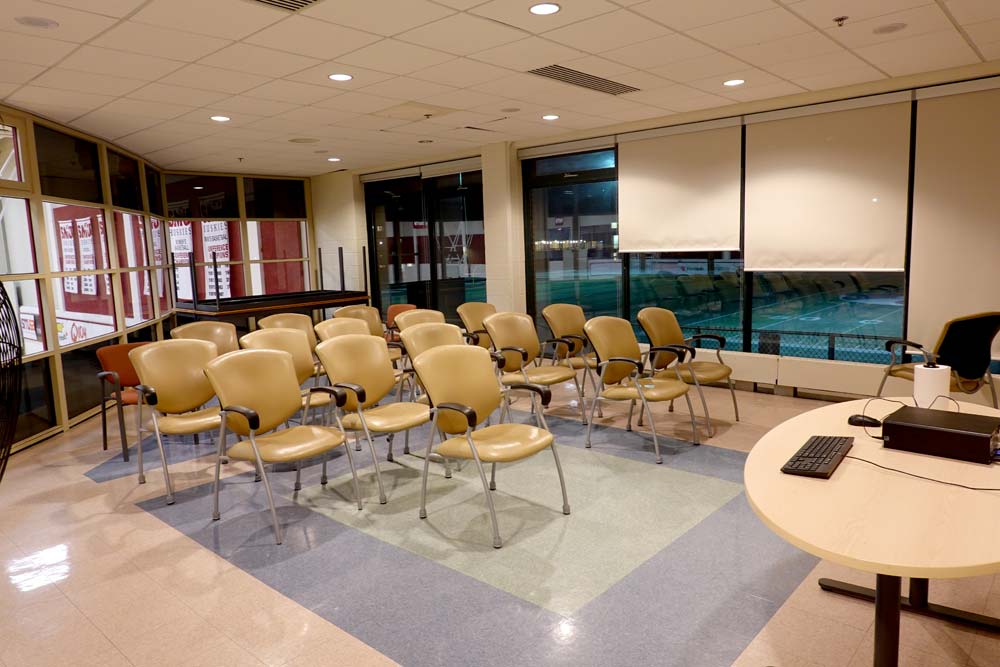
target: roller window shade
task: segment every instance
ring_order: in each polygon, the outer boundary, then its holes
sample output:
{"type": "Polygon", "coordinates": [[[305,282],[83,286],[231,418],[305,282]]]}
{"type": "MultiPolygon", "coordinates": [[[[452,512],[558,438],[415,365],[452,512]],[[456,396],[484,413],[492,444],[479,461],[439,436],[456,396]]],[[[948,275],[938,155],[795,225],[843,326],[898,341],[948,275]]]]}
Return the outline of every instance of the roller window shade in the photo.
{"type": "Polygon", "coordinates": [[[740,177],[741,129],[737,126],[718,129],[680,133],[648,139],[621,142],[619,146],[619,247],[622,252],[721,251],[740,250],[740,177]]]}
{"type": "Polygon", "coordinates": [[[904,102],[751,124],[747,126],[746,167],[745,269],[749,271],[800,270],[900,270],[904,269],[908,189],[910,105],[904,102]]]}

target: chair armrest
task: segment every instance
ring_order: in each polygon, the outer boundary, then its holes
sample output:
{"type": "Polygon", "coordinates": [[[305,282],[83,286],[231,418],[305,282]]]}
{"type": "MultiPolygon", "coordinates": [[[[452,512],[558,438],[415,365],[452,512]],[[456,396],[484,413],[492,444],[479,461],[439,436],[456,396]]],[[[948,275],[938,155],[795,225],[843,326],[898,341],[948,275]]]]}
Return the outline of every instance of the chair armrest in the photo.
{"type": "Polygon", "coordinates": [[[104,371],[97,373],[97,379],[103,382],[107,382],[112,384],[116,386],[116,387],[120,387],[120,378],[118,373],[114,371],[104,371]]]}
{"type": "Polygon", "coordinates": [[[347,397],[346,391],[337,387],[319,386],[309,388],[309,393],[316,393],[318,392],[330,394],[334,397],[337,407],[342,407],[346,403],[347,397]]]}
{"type": "Polygon", "coordinates": [[[718,343],[720,349],[724,349],[727,341],[726,338],[720,335],[712,334],[697,334],[687,339],[685,343],[697,342],[703,340],[712,340],[718,343]]]}
{"type": "Polygon", "coordinates": [[[491,351],[490,354],[494,361],[498,366],[498,370],[505,370],[506,366],[506,357],[500,352],[495,351],[491,351]]]}
{"type": "Polygon", "coordinates": [[[397,348],[401,350],[401,352],[405,352],[405,346],[401,342],[395,341],[387,341],[387,346],[391,348],[397,348]]]}
{"type": "Polygon", "coordinates": [[[918,343],[902,339],[891,339],[885,342],[885,348],[891,355],[890,366],[896,365],[897,361],[898,347],[904,348],[901,354],[906,355],[905,348],[913,348],[917,349],[924,359],[925,363],[936,364],[936,355],[926,350],[918,343]]]}
{"type": "Polygon", "coordinates": [[[139,392],[146,404],[151,405],[156,405],[158,401],[158,397],[154,388],[146,385],[141,384],[134,387],[139,392]]]}
{"type": "Polygon", "coordinates": [[[627,357],[613,357],[607,360],[601,361],[598,365],[600,368],[614,362],[619,362],[628,363],[634,365],[640,373],[643,371],[644,367],[643,361],[627,357]]]}
{"type": "Polygon", "coordinates": [[[247,420],[249,429],[252,431],[258,430],[260,426],[260,419],[258,413],[253,409],[243,406],[224,406],[220,408],[220,412],[225,413],[233,413],[241,415],[247,420]]]}
{"type": "Polygon", "coordinates": [[[651,355],[656,352],[670,352],[678,356],[679,362],[683,363],[689,355],[691,359],[694,359],[696,355],[696,351],[694,347],[687,345],[674,344],[672,345],[668,345],[651,347],[649,351],[651,355]]]}
{"type": "Polygon", "coordinates": [[[475,412],[471,407],[456,403],[443,403],[435,407],[439,410],[449,410],[461,413],[465,416],[469,429],[474,428],[477,422],[477,416],[475,412]]]}
{"type": "Polygon", "coordinates": [[[918,349],[924,352],[922,344],[903,339],[890,339],[885,342],[885,347],[886,351],[892,352],[892,349],[897,346],[901,346],[918,349]]]}
{"type": "Polygon", "coordinates": [[[570,350],[572,350],[573,346],[572,342],[566,338],[560,337],[556,338],[550,339],[541,342],[541,348],[543,349],[547,346],[553,346],[553,353],[555,354],[560,344],[566,347],[566,355],[568,356],[570,350]]]}
{"type": "Polygon", "coordinates": [[[538,394],[541,398],[542,404],[544,406],[548,406],[551,400],[551,389],[542,385],[527,383],[516,383],[508,386],[510,390],[518,389],[531,391],[538,394]]]}
{"type": "Polygon", "coordinates": [[[479,345],[479,334],[475,332],[471,332],[463,331],[462,334],[467,341],[473,345],[479,345]]]}
{"type": "Polygon", "coordinates": [[[513,346],[509,347],[504,347],[500,349],[500,352],[516,352],[520,354],[524,362],[527,362],[528,358],[528,353],[524,348],[513,346]]]}
{"type": "Polygon", "coordinates": [[[358,403],[364,403],[366,399],[366,394],[365,389],[361,386],[356,384],[343,382],[334,383],[333,387],[343,389],[349,390],[355,393],[358,403]]]}

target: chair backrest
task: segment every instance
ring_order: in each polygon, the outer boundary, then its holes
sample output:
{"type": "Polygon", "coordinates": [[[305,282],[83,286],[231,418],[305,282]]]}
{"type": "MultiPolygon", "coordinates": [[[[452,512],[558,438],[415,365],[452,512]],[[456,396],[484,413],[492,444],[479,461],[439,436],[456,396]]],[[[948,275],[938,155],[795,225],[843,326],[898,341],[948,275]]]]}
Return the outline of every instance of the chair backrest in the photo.
{"type": "Polygon", "coordinates": [[[293,360],[296,376],[300,385],[305,382],[315,374],[312,351],[305,333],[298,329],[288,328],[265,328],[247,334],[240,338],[240,343],[244,349],[267,350],[279,350],[289,353],[293,360]]]}
{"type": "Polygon", "coordinates": [[[380,314],[377,308],[371,306],[361,305],[354,305],[340,308],[333,313],[336,318],[348,318],[361,320],[367,323],[370,335],[382,336],[384,332],[380,314]]]}
{"type": "Polygon", "coordinates": [[[950,366],[961,379],[979,380],[985,375],[991,363],[991,351],[992,343],[1000,331],[1000,312],[988,312],[952,319],[945,324],[935,348],[939,363],[950,366]]]}
{"type": "MultiPolygon", "coordinates": [[[[558,338],[568,335],[585,336],[584,326],[586,322],[586,317],[581,306],[574,304],[551,304],[542,309],[542,314],[554,337],[558,338]]],[[[584,346],[579,340],[570,339],[572,346],[569,351],[569,356],[575,356],[581,352],[584,346]]],[[[560,346],[557,354],[563,354],[564,346],[560,346]]]]}
{"type": "Polygon", "coordinates": [[[466,343],[461,330],[458,326],[447,323],[421,323],[410,327],[399,334],[409,357],[413,359],[428,349],[445,345],[461,345],[466,343]]]}
{"type": "Polygon", "coordinates": [[[216,345],[212,342],[193,339],[174,339],[150,343],[130,350],[129,357],[135,368],[141,383],[155,389],[158,399],[157,408],[161,413],[176,414],[198,409],[213,397],[214,392],[204,373],[205,365],[218,356],[216,345]]]}
{"type": "MultiPolygon", "coordinates": [[[[360,407],[365,408],[375,404],[387,395],[396,384],[394,372],[386,341],[382,338],[365,333],[345,335],[324,341],[318,345],[316,351],[332,384],[340,382],[356,384],[364,388],[366,396],[360,407]]],[[[344,406],[344,410],[355,410],[359,407],[355,392],[347,391],[347,401],[344,406]]]]}
{"type": "Polygon", "coordinates": [[[426,323],[444,323],[446,320],[443,312],[435,310],[425,309],[414,309],[399,313],[396,317],[395,322],[400,332],[417,324],[426,323]]]}
{"type": "MultiPolygon", "coordinates": [[[[674,313],[669,310],[657,307],[648,307],[640,310],[637,316],[637,320],[649,339],[651,347],[679,344],[685,344],[685,339],[681,328],[674,313]]],[[[677,355],[665,352],[653,355],[651,361],[657,369],[668,367],[675,360],[677,355]]]]}
{"type": "MultiPolygon", "coordinates": [[[[204,374],[223,407],[240,406],[253,409],[260,419],[259,433],[271,431],[285,422],[301,408],[301,395],[291,354],[278,350],[251,349],[238,351],[221,356],[206,364],[204,374]]],[[[227,417],[227,428],[244,437],[249,434],[248,422],[240,415],[229,413],[227,417]]]]}
{"type": "Polygon", "coordinates": [[[100,364],[103,371],[112,371],[117,373],[122,387],[133,387],[141,383],[136,370],[129,357],[131,350],[149,344],[141,342],[136,343],[116,344],[99,347],[96,353],[100,364]]]}
{"type": "Polygon", "coordinates": [[[170,332],[171,339],[194,339],[208,341],[214,343],[219,354],[224,354],[239,349],[236,327],[230,322],[196,321],[173,328],[170,332]]]}
{"type": "Polygon", "coordinates": [[[315,348],[318,341],[314,330],[312,317],[299,313],[280,313],[259,319],[257,322],[258,327],[263,329],[268,328],[290,328],[297,329],[305,333],[311,349],[315,348]]]}
{"type": "MultiPolygon", "coordinates": [[[[592,345],[599,360],[603,361],[615,357],[624,357],[637,360],[641,360],[641,351],[631,323],[624,319],[607,316],[600,316],[587,321],[585,325],[585,332],[592,345]]],[[[622,362],[616,362],[608,365],[604,375],[604,383],[609,384],[615,384],[628,377],[635,368],[633,365],[622,362]]]]}
{"type": "MultiPolygon", "coordinates": [[[[497,309],[493,304],[482,302],[467,302],[457,306],[457,312],[465,328],[469,332],[481,331],[485,329],[483,322],[485,318],[496,313],[497,309]]],[[[481,334],[479,336],[479,346],[489,349],[493,346],[489,336],[481,334]]]]}
{"type": "MultiPolygon", "coordinates": [[[[448,403],[460,403],[473,409],[476,414],[476,426],[486,420],[500,404],[501,392],[492,358],[488,351],[477,346],[465,345],[447,345],[427,350],[412,361],[421,383],[427,391],[433,405],[448,403]]],[[[464,433],[468,423],[463,415],[447,410],[439,412],[437,427],[449,434],[464,433]]]]}
{"type": "Polygon", "coordinates": [[[527,352],[529,358],[525,359],[517,352],[504,352],[506,370],[513,371],[521,367],[522,361],[526,365],[533,362],[540,355],[540,344],[532,317],[526,314],[511,312],[503,312],[488,316],[483,320],[483,324],[488,332],[491,339],[498,350],[507,347],[520,347],[527,352]]]}
{"type": "Polygon", "coordinates": [[[325,320],[315,325],[314,329],[320,340],[323,341],[339,336],[349,334],[358,334],[371,335],[368,323],[363,320],[344,317],[325,320]]]}
{"type": "Polygon", "coordinates": [[[392,327],[395,323],[395,317],[400,313],[407,311],[416,309],[418,307],[413,304],[390,304],[386,311],[386,317],[385,321],[387,326],[392,327]]]}

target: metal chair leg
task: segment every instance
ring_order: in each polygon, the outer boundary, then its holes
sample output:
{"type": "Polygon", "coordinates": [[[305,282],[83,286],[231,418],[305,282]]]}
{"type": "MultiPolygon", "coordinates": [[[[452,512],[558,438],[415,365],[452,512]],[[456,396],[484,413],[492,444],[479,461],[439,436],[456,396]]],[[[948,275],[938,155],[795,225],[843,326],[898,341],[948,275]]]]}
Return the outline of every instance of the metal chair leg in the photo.
{"type": "Polygon", "coordinates": [[[491,473],[489,485],[489,490],[495,490],[496,488],[495,480],[496,472],[496,462],[491,463],[491,473]]]}
{"type": "Polygon", "coordinates": [[[129,458],[127,437],[126,433],[124,412],[122,403],[120,400],[116,400],[117,413],[122,452],[123,457],[123,461],[128,462],[129,458]]]}
{"type": "MultiPolygon", "coordinates": [[[[584,367],[586,375],[590,378],[594,391],[595,399],[600,394],[597,379],[597,375],[586,363],[584,367]]],[[[597,415],[602,419],[604,415],[602,409],[598,403],[597,415]]]]}
{"type": "Polygon", "coordinates": [[[591,405],[591,414],[587,424],[587,432],[585,446],[587,448],[591,448],[591,436],[594,419],[594,414],[599,405],[600,397],[596,393],[591,405]]]}
{"type": "Polygon", "coordinates": [[[564,476],[560,460],[557,452],[555,443],[551,443],[550,448],[553,454],[562,492],[563,504],[563,515],[570,515],[570,508],[564,476]]]}
{"type": "Polygon", "coordinates": [[[301,482],[301,461],[296,461],[296,478],[293,490],[296,491],[300,491],[302,487],[301,482]]]}
{"type": "Polygon", "coordinates": [[[368,442],[372,457],[379,494],[379,500],[380,504],[386,504],[387,500],[382,481],[377,455],[372,437],[362,411],[359,410],[358,414],[368,442]]]}
{"type": "Polygon", "coordinates": [[[322,465],[321,481],[321,485],[328,485],[328,480],[327,467],[328,459],[324,458],[322,465]]]}
{"type": "MultiPolygon", "coordinates": [[[[352,475],[358,510],[363,510],[362,499],[359,481],[349,444],[345,442],[344,445],[352,475]]],[[[326,485],[326,461],[324,460],[323,480],[322,483],[326,485]]]]}
{"type": "Polygon", "coordinates": [[[632,431],[632,422],[633,412],[636,402],[634,399],[630,401],[628,414],[626,431],[632,431]]]}
{"type": "Polygon", "coordinates": [[[735,392],[734,384],[730,375],[727,380],[730,391],[733,404],[735,417],[735,421],[739,422],[740,420],[737,399],[735,392]]]}
{"type": "Polygon", "coordinates": [[[998,409],[998,396],[996,386],[993,380],[991,372],[987,369],[986,378],[991,389],[993,405],[994,409],[998,409]]]}
{"type": "MultiPolygon", "coordinates": [[[[281,545],[283,540],[281,527],[277,515],[272,492],[268,477],[266,471],[262,476],[266,494],[268,501],[276,540],[276,544],[281,545]]],[[[263,470],[264,463],[261,457],[255,441],[254,433],[250,432],[249,439],[254,452],[256,461],[259,467],[263,470]]]]}
{"type": "Polygon", "coordinates": [[[107,451],[108,447],[107,420],[106,416],[107,404],[107,399],[104,395],[103,388],[102,391],[101,419],[102,427],[102,432],[103,450],[107,451]]]}
{"type": "Polygon", "coordinates": [[[578,395],[579,399],[581,416],[582,424],[586,425],[587,421],[586,416],[586,407],[583,390],[580,383],[575,375],[573,379],[578,395]]]}
{"type": "Polygon", "coordinates": [[[490,513],[491,522],[493,533],[493,547],[497,549],[502,548],[502,541],[500,536],[496,514],[492,496],[483,466],[471,436],[471,432],[467,431],[466,436],[468,442],[478,469],[486,498],[487,507],[490,513]]]}
{"type": "MultiPolygon", "coordinates": [[[[662,464],[662,457],[660,453],[658,442],[658,437],[655,425],[655,420],[650,411],[649,416],[649,423],[653,438],[655,461],[658,464],[662,464]]],[[[649,411],[649,406],[644,397],[641,398],[643,412],[644,411],[649,411]]]]}
{"type": "Polygon", "coordinates": [[[711,422],[709,410],[702,388],[696,377],[692,376],[693,380],[702,404],[709,438],[714,437],[714,428],[711,422]]]}
{"type": "Polygon", "coordinates": [[[226,422],[224,418],[220,429],[220,433],[217,451],[217,456],[215,466],[215,472],[213,488],[213,509],[212,520],[219,520],[221,517],[219,506],[220,480],[222,459],[224,454],[224,449],[226,422]]]}
{"type": "Polygon", "coordinates": [[[684,396],[688,406],[693,434],[693,444],[700,445],[700,441],[698,435],[693,407],[690,399],[689,392],[685,392],[684,396]]]}
{"type": "Polygon", "coordinates": [[[387,460],[389,462],[393,462],[394,458],[393,457],[393,444],[394,434],[390,433],[387,437],[387,443],[388,447],[387,460]]]}
{"type": "Polygon", "coordinates": [[[158,420],[154,411],[153,418],[153,423],[157,444],[161,458],[167,492],[167,500],[166,504],[170,505],[174,503],[174,495],[173,488],[169,473],[168,465],[160,431],[158,425],[158,420]]]}
{"type": "Polygon", "coordinates": [[[421,489],[420,500],[419,518],[423,519],[427,519],[426,505],[427,485],[428,479],[430,458],[434,441],[436,431],[437,413],[435,413],[429,437],[429,441],[425,451],[421,489]]]}

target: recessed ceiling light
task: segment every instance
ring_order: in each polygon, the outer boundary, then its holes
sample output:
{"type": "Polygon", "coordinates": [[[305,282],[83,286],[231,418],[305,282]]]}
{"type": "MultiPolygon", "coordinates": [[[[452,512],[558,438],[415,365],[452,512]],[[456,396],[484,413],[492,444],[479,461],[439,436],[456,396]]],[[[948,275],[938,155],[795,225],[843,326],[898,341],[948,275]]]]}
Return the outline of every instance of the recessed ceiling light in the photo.
{"type": "Polygon", "coordinates": [[[204,188],[204,186],[193,186],[193,189],[196,190],[203,190],[204,188]]]}
{"type": "Polygon", "coordinates": [[[214,115],[210,117],[210,119],[217,122],[227,122],[231,120],[231,118],[227,116],[221,115],[214,115]]]}
{"type": "Polygon", "coordinates": [[[433,140],[428,139],[424,139],[422,140],[418,140],[418,143],[423,144],[428,144],[433,143],[433,140]]]}
{"type": "Polygon", "coordinates": [[[348,74],[340,73],[335,73],[330,75],[329,74],[329,79],[339,82],[344,82],[352,80],[353,76],[348,74]]]}
{"type": "Polygon", "coordinates": [[[337,162],[341,161],[341,158],[337,157],[330,157],[326,159],[328,160],[326,161],[333,162],[337,162]]]}
{"type": "Polygon", "coordinates": [[[540,3],[530,7],[530,12],[537,15],[551,15],[557,13],[561,9],[560,5],[553,3],[540,3]]]}
{"type": "Polygon", "coordinates": [[[60,24],[56,21],[48,18],[35,16],[20,16],[15,18],[16,22],[21,25],[32,28],[47,29],[53,29],[59,27],[60,24]]]}
{"type": "Polygon", "coordinates": [[[723,82],[723,85],[730,87],[734,87],[742,85],[746,82],[742,79],[732,79],[723,82]]]}
{"type": "Polygon", "coordinates": [[[907,24],[903,22],[893,22],[895,23],[884,24],[873,29],[873,34],[880,35],[892,34],[904,30],[907,26],[907,24]]]}
{"type": "Polygon", "coordinates": [[[547,121],[551,121],[558,120],[560,116],[553,114],[547,114],[542,116],[542,119],[547,121]]]}

